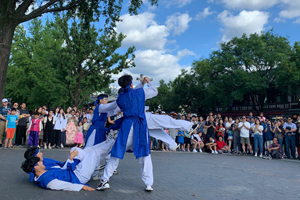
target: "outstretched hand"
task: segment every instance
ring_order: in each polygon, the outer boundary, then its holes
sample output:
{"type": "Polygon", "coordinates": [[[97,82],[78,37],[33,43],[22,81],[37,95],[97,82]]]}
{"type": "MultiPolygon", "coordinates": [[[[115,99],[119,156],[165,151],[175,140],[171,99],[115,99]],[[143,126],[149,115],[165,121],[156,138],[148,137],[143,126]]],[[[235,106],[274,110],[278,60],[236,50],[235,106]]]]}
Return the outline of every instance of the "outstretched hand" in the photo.
{"type": "Polygon", "coordinates": [[[82,190],[89,191],[95,191],[95,189],[91,187],[84,185],[82,188],[82,190]]]}
{"type": "Polygon", "coordinates": [[[144,77],[143,83],[142,84],[144,85],[149,82],[150,82],[149,78],[148,77],[144,77]]]}

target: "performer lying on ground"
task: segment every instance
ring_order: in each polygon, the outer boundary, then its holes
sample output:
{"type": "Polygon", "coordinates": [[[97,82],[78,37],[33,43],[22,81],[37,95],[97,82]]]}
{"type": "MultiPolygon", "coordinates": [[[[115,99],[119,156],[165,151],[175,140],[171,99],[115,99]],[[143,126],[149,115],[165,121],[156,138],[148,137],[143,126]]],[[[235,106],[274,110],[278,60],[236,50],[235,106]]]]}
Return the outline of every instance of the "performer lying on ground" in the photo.
{"type": "Polygon", "coordinates": [[[108,151],[110,151],[114,143],[114,139],[107,142],[104,142],[89,148],[86,150],[82,150],[79,148],[75,148],[73,152],[71,152],[68,161],[71,164],[75,162],[75,158],[77,157],[78,162],[75,167],[72,165],[66,165],[69,166],[65,169],[53,167],[47,169],[42,160],[38,157],[34,156],[30,157],[25,161],[23,162],[21,167],[26,173],[30,174],[30,180],[36,182],[38,186],[47,189],[57,190],[76,191],[80,191],[81,189],[89,191],[93,191],[94,189],[90,187],[84,185],[89,181],[96,167],[99,166],[101,160],[106,156],[108,151]]]}

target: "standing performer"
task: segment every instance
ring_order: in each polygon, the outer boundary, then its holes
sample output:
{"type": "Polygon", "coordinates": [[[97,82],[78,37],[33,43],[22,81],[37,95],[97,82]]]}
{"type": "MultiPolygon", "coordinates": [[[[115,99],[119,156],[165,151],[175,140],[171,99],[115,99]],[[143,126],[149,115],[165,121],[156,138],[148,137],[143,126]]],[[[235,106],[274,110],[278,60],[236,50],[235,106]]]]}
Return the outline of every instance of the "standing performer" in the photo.
{"type": "Polygon", "coordinates": [[[93,146],[102,142],[106,140],[105,125],[107,118],[108,117],[112,116],[118,113],[119,110],[116,102],[108,103],[108,95],[104,94],[100,94],[97,99],[95,103],[97,106],[95,109],[92,120],[92,124],[89,129],[87,133],[85,144],[85,148],[93,146]]]}
{"type": "Polygon", "coordinates": [[[142,179],[146,186],[146,191],[153,191],[153,170],[151,157],[150,144],[150,140],[144,109],[145,111],[145,100],[154,97],[158,94],[156,87],[150,83],[148,77],[144,77],[143,85],[148,83],[148,88],[140,88],[133,90],[132,76],[128,75],[125,75],[119,78],[118,83],[123,89],[123,91],[119,96],[117,100],[117,104],[124,114],[124,119],[116,141],[114,145],[111,153],[111,157],[108,162],[105,168],[104,173],[99,184],[96,189],[101,190],[109,189],[109,179],[113,174],[114,170],[118,167],[119,159],[123,159],[126,150],[131,149],[138,160],[141,166],[142,174],[142,179]]]}

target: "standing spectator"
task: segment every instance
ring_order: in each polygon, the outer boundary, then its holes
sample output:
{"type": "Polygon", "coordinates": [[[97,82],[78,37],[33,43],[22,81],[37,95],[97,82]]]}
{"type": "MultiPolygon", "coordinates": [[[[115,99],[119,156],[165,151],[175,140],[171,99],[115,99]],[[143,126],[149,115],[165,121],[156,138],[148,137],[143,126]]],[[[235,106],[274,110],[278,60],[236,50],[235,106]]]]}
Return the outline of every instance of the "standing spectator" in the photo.
{"type": "Polygon", "coordinates": [[[66,134],[67,124],[68,119],[65,115],[65,113],[63,109],[61,108],[59,112],[61,112],[59,113],[63,116],[62,121],[63,119],[61,130],[61,143],[60,147],[63,148],[64,148],[64,147],[66,144],[66,139],[67,141],[66,136],[67,138],[66,134]]]}
{"type": "Polygon", "coordinates": [[[250,127],[250,123],[246,121],[246,116],[243,116],[242,118],[242,122],[239,123],[238,127],[240,131],[240,135],[241,145],[242,143],[243,154],[246,155],[245,146],[245,144],[247,144],[249,149],[250,153],[253,154],[252,149],[250,144],[249,133],[250,127]]]}
{"type": "Polygon", "coordinates": [[[87,118],[85,116],[83,119],[83,132],[84,140],[86,138],[88,130],[90,126],[87,122],[87,118]]]}
{"type": "Polygon", "coordinates": [[[39,147],[38,143],[39,137],[40,131],[41,133],[42,126],[42,122],[39,118],[39,114],[40,113],[36,112],[34,114],[34,119],[31,120],[28,129],[28,135],[29,133],[28,141],[28,145],[31,147],[36,146],[34,147],[39,147]]]}
{"type": "Polygon", "coordinates": [[[218,112],[217,117],[219,120],[223,119],[221,113],[219,113],[218,112]]]}
{"type": "MultiPolygon", "coordinates": [[[[297,128],[295,138],[296,143],[295,141],[295,143],[297,150],[298,155],[297,159],[300,159],[300,120],[298,120],[297,123],[297,128]]],[[[281,149],[282,151],[282,146],[281,149]]]]}
{"type": "Polygon", "coordinates": [[[181,151],[185,151],[184,146],[184,134],[185,136],[184,131],[178,131],[178,135],[177,139],[178,137],[177,141],[180,145],[180,147],[181,151]]]}
{"type": "Polygon", "coordinates": [[[214,119],[212,115],[209,118],[209,122],[208,120],[205,124],[206,133],[207,131],[206,138],[207,142],[209,142],[209,138],[211,137],[214,138],[215,131],[216,127],[216,122],[215,124],[214,119]]]}
{"type": "Polygon", "coordinates": [[[223,120],[221,119],[220,118],[219,123],[216,128],[216,133],[217,133],[215,138],[219,138],[219,136],[223,136],[221,137],[224,138],[225,129],[223,125],[223,120]]]}
{"type": "Polygon", "coordinates": [[[271,121],[267,119],[265,120],[266,124],[266,127],[264,131],[265,133],[265,139],[266,143],[265,141],[266,146],[265,148],[267,151],[267,147],[271,144],[272,144],[274,136],[274,132],[273,134],[272,129],[275,127],[272,127],[271,122],[271,121]]]}
{"type": "MultiPolygon", "coordinates": [[[[38,148],[43,145],[44,129],[43,125],[41,128],[41,131],[39,135],[39,143],[38,148]]],[[[43,124],[44,120],[44,116],[43,109],[42,107],[38,107],[36,110],[37,113],[38,111],[39,115],[39,118],[43,124]]]]}
{"type": "Polygon", "coordinates": [[[206,121],[209,121],[211,115],[212,116],[213,116],[213,112],[209,112],[209,114],[206,119],[206,121]]]}
{"type": "Polygon", "coordinates": [[[278,120],[275,124],[273,129],[272,130],[273,134],[274,132],[274,138],[277,138],[279,145],[280,143],[281,152],[283,152],[283,127],[280,120],[278,120]]]}
{"type": "Polygon", "coordinates": [[[42,108],[44,111],[45,112],[44,115],[48,115],[48,107],[45,103],[42,107],[42,108]]]}
{"type": "MultiPolygon", "coordinates": [[[[19,106],[18,102],[13,102],[12,104],[12,108],[15,108],[16,110],[16,115],[18,118],[19,120],[20,115],[20,111],[18,110],[18,106],[19,106]]],[[[15,142],[16,134],[16,128],[15,129],[14,137],[12,140],[11,139],[9,144],[8,147],[13,148],[13,144],[12,144],[14,140],[15,142]]],[[[16,123],[16,127],[18,125],[18,120],[16,123]]],[[[12,113],[8,113],[9,115],[12,113]]]]}
{"type": "Polygon", "coordinates": [[[192,118],[191,117],[191,113],[188,113],[186,119],[186,120],[191,122],[192,118]]]}
{"type": "Polygon", "coordinates": [[[184,134],[185,134],[184,141],[184,149],[186,146],[186,149],[189,153],[190,151],[191,138],[191,134],[193,133],[187,134],[189,133],[185,131],[184,134]]]}
{"type": "Polygon", "coordinates": [[[274,142],[267,147],[267,148],[269,156],[268,159],[273,159],[271,158],[279,159],[277,158],[281,159],[282,158],[282,154],[280,146],[280,144],[278,144],[278,142],[277,138],[274,138],[273,141],[274,142]]]}
{"type": "Polygon", "coordinates": [[[198,121],[199,126],[198,127],[197,132],[202,132],[203,133],[204,132],[204,128],[205,124],[203,120],[203,118],[201,115],[199,118],[199,123],[198,121]]]}
{"type": "Polygon", "coordinates": [[[249,116],[250,120],[253,119],[254,119],[253,113],[251,112],[250,111],[249,116]]]}
{"type": "Polygon", "coordinates": [[[8,113],[10,110],[11,109],[9,105],[8,107],[8,101],[5,97],[2,101],[2,107],[0,107],[0,147],[2,147],[3,136],[4,136],[6,125],[6,118],[8,115],[8,113]]]}
{"type": "MultiPolygon", "coordinates": [[[[254,145],[254,136],[253,129],[255,125],[255,118],[250,118],[250,132],[249,130],[250,138],[250,143],[253,148],[254,145]]],[[[263,152],[262,150],[261,152],[263,152]]]]}
{"type": "Polygon", "coordinates": [[[230,153],[230,147],[226,145],[227,144],[223,141],[223,137],[220,135],[218,138],[218,140],[216,144],[217,144],[217,151],[219,154],[226,153],[230,153]]]}
{"type": "Polygon", "coordinates": [[[93,113],[93,109],[91,108],[90,107],[89,112],[86,117],[87,119],[87,121],[90,125],[91,127],[92,123],[93,113]]]}
{"type": "Polygon", "coordinates": [[[69,106],[66,110],[66,111],[65,115],[67,119],[70,117],[71,117],[71,112],[70,114],[71,110],[69,106]]]}
{"type": "Polygon", "coordinates": [[[16,133],[16,146],[23,145],[25,144],[26,140],[26,133],[27,119],[31,116],[26,108],[26,103],[24,102],[23,101],[20,105],[21,109],[20,107],[19,114],[20,114],[19,117],[16,133]]]}
{"type": "Polygon", "coordinates": [[[18,120],[18,116],[16,114],[16,109],[14,108],[11,109],[11,114],[7,116],[6,121],[6,128],[5,126],[6,136],[5,144],[4,148],[6,148],[4,149],[11,148],[11,142],[14,137],[16,126],[16,124],[18,120]]]}
{"type": "Polygon", "coordinates": [[[56,115],[55,113],[54,117],[55,123],[53,130],[54,130],[55,142],[52,147],[61,148],[61,131],[64,125],[64,120],[66,119],[65,115],[60,114],[60,109],[58,106],[55,110],[56,115]]]}
{"type": "Polygon", "coordinates": [[[236,117],[235,122],[232,129],[233,131],[233,147],[234,153],[238,153],[240,150],[240,131],[238,127],[239,123],[239,118],[237,118],[236,117]]]}
{"type": "MultiPolygon", "coordinates": [[[[72,115],[72,117],[68,119],[66,127],[66,144],[69,145],[69,146],[74,144],[74,139],[76,135],[77,131],[76,124],[76,116],[72,115]]],[[[73,113],[74,110],[72,110],[72,112],[70,113],[73,113]]]]}
{"type": "Polygon", "coordinates": [[[229,117],[228,120],[229,120],[225,125],[225,127],[227,131],[228,139],[227,137],[228,142],[228,146],[231,148],[233,137],[233,127],[234,125],[232,117],[229,117]]]}
{"type": "Polygon", "coordinates": [[[82,122],[79,122],[77,126],[76,125],[77,129],[77,132],[74,139],[74,143],[77,147],[81,148],[82,147],[84,142],[83,139],[83,135],[82,130],[83,130],[82,126],[82,122]]]}
{"type": "Polygon", "coordinates": [[[288,122],[285,123],[283,127],[283,128],[285,132],[285,138],[286,152],[287,158],[291,158],[290,152],[290,148],[291,150],[292,158],[295,158],[295,133],[297,129],[296,125],[292,122],[292,118],[290,117],[288,117],[288,122]]]}
{"type": "Polygon", "coordinates": [[[262,111],[260,114],[259,120],[260,118],[261,123],[262,121],[265,122],[266,118],[264,116],[263,112],[262,111]]]}
{"type": "Polygon", "coordinates": [[[51,150],[51,144],[54,144],[54,131],[53,129],[55,124],[55,120],[53,116],[53,110],[49,110],[48,113],[48,115],[44,117],[44,136],[43,140],[44,144],[44,149],[47,149],[47,145],[49,150],[50,148],[51,150]]]}
{"type": "Polygon", "coordinates": [[[217,144],[216,144],[214,139],[212,138],[214,137],[210,137],[209,136],[208,141],[206,144],[207,148],[211,151],[212,154],[218,154],[218,151],[217,153],[216,148],[217,144]]]}
{"type": "Polygon", "coordinates": [[[260,156],[261,157],[262,157],[263,147],[263,127],[260,123],[260,120],[258,119],[255,120],[255,124],[252,128],[252,130],[254,134],[254,149],[255,155],[253,156],[257,157],[258,150],[258,146],[259,144],[260,156]]]}

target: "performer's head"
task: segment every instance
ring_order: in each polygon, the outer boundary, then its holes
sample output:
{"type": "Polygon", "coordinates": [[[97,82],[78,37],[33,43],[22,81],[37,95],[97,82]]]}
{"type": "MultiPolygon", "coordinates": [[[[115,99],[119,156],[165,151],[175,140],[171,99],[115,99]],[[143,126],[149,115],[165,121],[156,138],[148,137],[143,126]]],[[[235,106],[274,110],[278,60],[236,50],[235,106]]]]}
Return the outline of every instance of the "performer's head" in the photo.
{"type": "Polygon", "coordinates": [[[125,88],[129,86],[131,88],[133,88],[133,84],[132,81],[133,79],[131,75],[125,75],[121,76],[118,80],[118,83],[121,88],[125,88]]]}
{"type": "Polygon", "coordinates": [[[28,159],[27,159],[22,163],[21,168],[22,168],[24,172],[31,174],[32,173],[41,172],[45,170],[45,166],[44,166],[42,161],[37,157],[32,157],[28,159]]]}
{"type": "Polygon", "coordinates": [[[32,157],[38,157],[42,162],[43,160],[43,153],[41,152],[40,151],[37,147],[29,147],[24,154],[24,158],[27,159],[31,158],[32,157]]]}
{"type": "Polygon", "coordinates": [[[95,105],[100,104],[107,104],[108,102],[108,95],[106,94],[99,94],[101,95],[97,96],[97,101],[96,99],[95,105]]]}

